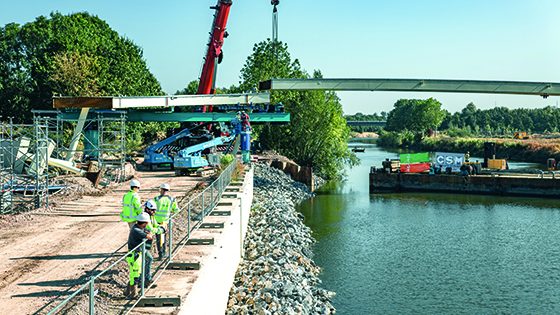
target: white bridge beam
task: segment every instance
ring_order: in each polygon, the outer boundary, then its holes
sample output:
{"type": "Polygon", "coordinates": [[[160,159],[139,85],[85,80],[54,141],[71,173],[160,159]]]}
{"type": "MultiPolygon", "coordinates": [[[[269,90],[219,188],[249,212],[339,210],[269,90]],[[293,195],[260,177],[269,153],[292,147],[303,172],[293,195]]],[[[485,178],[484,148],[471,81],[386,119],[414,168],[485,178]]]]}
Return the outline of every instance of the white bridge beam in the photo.
{"type": "Polygon", "coordinates": [[[560,96],[560,83],[544,82],[500,81],[462,80],[442,80],[420,79],[272,79],[260,83],[259,90],[303,90],[354,91],[397,91],[420,92],[445,92],[468,93],[510,94],[529,95],[538,95],[545,98],[549,96],[560,96]]]}
{"type": "Polygon", "coordinates": [[[155,107],[197,106],[219,105],[254,104],[270,103],[270,93],[248,93],[244,94],[228,94],[206,95],[177,95],[155,96],[121,97],[53,97],[53,108],[83,108],[87,107],[94,108],[104,108],[119,109],[132,108],[155,107]]]}

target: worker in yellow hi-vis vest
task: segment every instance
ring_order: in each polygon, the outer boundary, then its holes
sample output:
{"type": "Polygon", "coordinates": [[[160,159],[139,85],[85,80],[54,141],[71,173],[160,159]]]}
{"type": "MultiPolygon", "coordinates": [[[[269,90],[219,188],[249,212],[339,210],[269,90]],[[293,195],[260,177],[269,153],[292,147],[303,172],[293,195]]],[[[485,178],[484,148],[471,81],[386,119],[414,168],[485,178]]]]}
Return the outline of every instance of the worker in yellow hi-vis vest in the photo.
{"type": "MultiPolygon", "coordinates": [[[[175,199],[169,195],[170,188],[169,184],[165,183],[160,186],[160,196],[155,197],[154,200],[156,204],[155,218],[157,223],[158,224],[166,229],[171,213],[177,213],[179,210],[177,203],[175,199]]],[[[159,255],[157,260],[161,260],[166,257],[165,235],[158,234],[156,237],[156,245],[159,255]]]]}
{"type": "MultiPolygon", "coordinates": [[[[142,262],[142,249],[137,247],[141,244],[144,239],[152,240],[154,234],[147,229],[147,225],[149,224],[150,218],[149,214],[144,212],[137,216],[137,221],[130,230],[128,240],[128,248],[129,252],[127,253],[126,260],[130,268],[129,279],[124,295],[129,298],[133,299],[136,295],[136,285],[141,274],[142,262]]],[[[146,264],[150,266],[151,261],[146,260],[146,264]]]]}
{"type": "Polygon", "coordinates": [[[140,187],[140,182],[137,180],[132,180],[130,183],[130,190],[123,198],[123,209],[120,215],[122,220],[128,223],[130,230],[136,222],[136,217],[142,212],[142,208],[139,194],[138,194],[140,187]]]}
{"type": "Polygon", "coordinates": [[[129,279],[129,283],[124,294],[126,296],[132,297],[136,295],[136,289],[135,285],[139,284],[142,276],[145,278],[145,286],[154,288],[158,285],[152,282],[151,273],[153,258],[150,252],[152,245],[153,234],[158,235],[168,232],[163,226],[154,225],[155,220],[153,218],[156,207],[154,200],[148,200],[144,206],[144,212],[143,212],[137,216],[137,221],[129,233],[128,246],[129,252],[126,257],[130,270],[129,279]],[[145,271],[146,275],[141,275],[140,271],[142,267],[142,252],[141,248],[136,248],[143,240],[145,238],[149,239],[146,243],[145,271]]]}

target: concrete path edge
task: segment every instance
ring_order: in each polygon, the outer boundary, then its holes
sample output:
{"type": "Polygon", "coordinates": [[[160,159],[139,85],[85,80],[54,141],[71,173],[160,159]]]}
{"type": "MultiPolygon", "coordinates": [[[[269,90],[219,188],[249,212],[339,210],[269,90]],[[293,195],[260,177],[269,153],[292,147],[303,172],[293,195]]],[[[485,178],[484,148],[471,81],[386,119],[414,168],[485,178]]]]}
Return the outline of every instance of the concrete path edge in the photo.
{"type": "Polygon", "coordinates": [[[245,174],[242,192],[238,194],[241,206],[234,209],[231,214],[232,218],[230,225],[224,228],[224,233],[215,247],[202,274],[199,277],[187,297],[180,310],[179,315],[194,314],[202,314],[207,315],[220,314],[224,314],[227,307],[229,296],[229,292],[232,286],[235,274],[243,255],[243,241],[247,230],[247,226],[253,197],[253,168],[250,168],[248,172],[245,174]]]}

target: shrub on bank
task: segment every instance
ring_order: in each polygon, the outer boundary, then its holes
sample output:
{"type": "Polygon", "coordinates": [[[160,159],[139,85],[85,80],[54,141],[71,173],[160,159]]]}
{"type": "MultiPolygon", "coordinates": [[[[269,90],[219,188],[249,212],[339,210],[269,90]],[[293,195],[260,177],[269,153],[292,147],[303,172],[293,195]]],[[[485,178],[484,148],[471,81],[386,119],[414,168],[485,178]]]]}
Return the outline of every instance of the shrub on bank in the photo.
{"type": "Polygon", "coordinates": [[[396,147],[413,145],[415,142],[415,135],[410,132],[406,132],[402,133],[394,132],[382,131],[379,136],[377,141],[377,145],[384,147],[396,147]]]}
{"type": "Polygon", "coordinates": [[[394,132],[382,131],[379,136],[378,140],[377,141],[377,145],[383,147],[398,147],[402,145],[402,138],[401,134],[394,132]]]}

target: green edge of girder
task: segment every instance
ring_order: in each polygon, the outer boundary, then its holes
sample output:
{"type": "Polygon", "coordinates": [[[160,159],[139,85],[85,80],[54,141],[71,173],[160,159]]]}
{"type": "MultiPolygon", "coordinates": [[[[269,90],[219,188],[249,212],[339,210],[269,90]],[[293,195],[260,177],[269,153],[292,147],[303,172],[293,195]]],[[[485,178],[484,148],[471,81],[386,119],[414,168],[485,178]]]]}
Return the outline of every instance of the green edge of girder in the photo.
{"type": "MultiPolygon", "coordinates": [[[[181,122],[228,122],[236,116],[232,113],[189,113],[171,112],[129,111],[126,115],[128,121],[138,122],[141,121],[148,122],[146,121],[162,122],[166,121],[181,122]]],[[[252,123],[262,123],[271,122],[282,123],[290,121],[290,113],[249,113],[250,118],[252,123]]],[[[70,111],[68,112],[63,112],[61,117],[65,120],[77,120],[79,116],[79,112],[70,111]]],[[[94,119],[97,115],[95,113],[91,113],[88,117],[90,119],[94,119]]],[[[107,116],[111,114],[103,114],[107,116]]]]}

